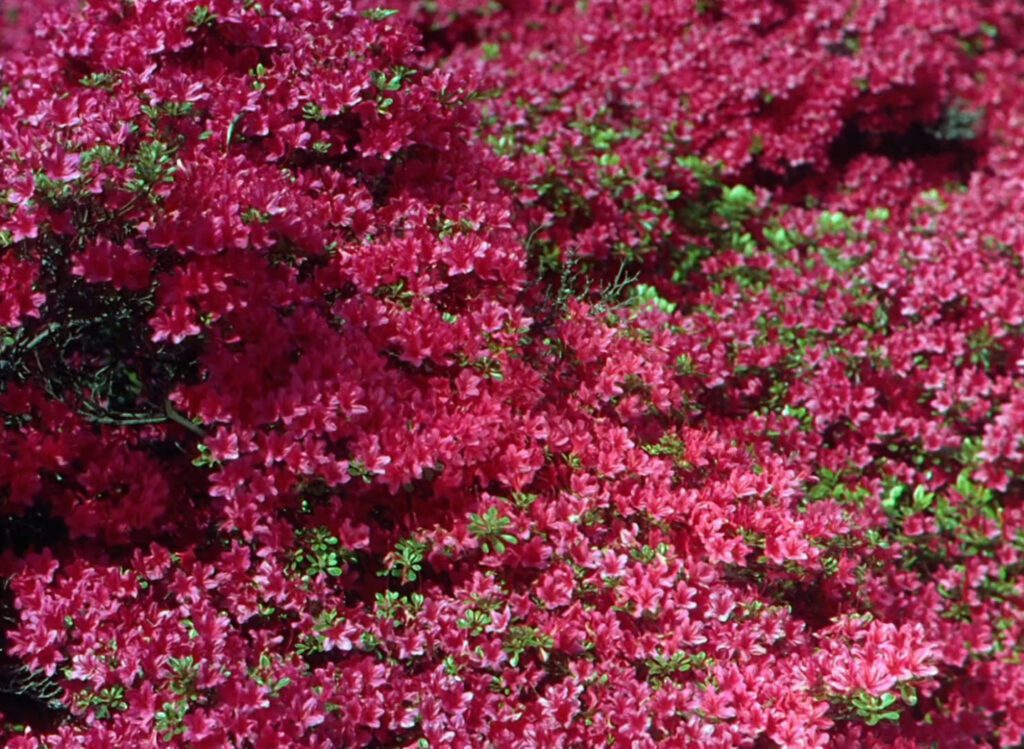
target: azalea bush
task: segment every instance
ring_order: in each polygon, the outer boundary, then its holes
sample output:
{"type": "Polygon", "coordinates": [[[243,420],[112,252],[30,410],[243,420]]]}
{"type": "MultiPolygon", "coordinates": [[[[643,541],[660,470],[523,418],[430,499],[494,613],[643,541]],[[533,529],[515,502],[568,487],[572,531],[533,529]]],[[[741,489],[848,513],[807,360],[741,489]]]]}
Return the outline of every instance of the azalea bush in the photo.
{"type": "Polygon", "coordinates": [[[0,730],[7,747],[846,747],[1015,747],[1024,743],[1024,483],[1024,241],[1019,218],[1024,208],[1024,9],[1017,2],[692,0],[666,2],[419,0],[385,6],[336,0],[88,0],[84,3],[6,5],[0,69],[0,574],[0,730]]]}

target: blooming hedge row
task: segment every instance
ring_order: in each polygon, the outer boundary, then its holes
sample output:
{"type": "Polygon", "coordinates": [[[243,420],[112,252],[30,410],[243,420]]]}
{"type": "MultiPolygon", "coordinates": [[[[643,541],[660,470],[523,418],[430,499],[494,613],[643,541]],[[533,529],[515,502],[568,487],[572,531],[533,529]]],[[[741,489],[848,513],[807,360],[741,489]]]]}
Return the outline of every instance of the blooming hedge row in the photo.
{"type": "Polygon", "coordinates": [[[0,663],[4,742],[11,747],[591,747],[1013,747],[1024,742],[1023,590],[1024,264],[1021,251],[1024,9],[1017,2],[688,0],[545,2],[415,1],[384,8],[339,0],[88,0],[84,8],[37,13],[5,27],[0,115],[0,456],[5,637],[0,663]]]}

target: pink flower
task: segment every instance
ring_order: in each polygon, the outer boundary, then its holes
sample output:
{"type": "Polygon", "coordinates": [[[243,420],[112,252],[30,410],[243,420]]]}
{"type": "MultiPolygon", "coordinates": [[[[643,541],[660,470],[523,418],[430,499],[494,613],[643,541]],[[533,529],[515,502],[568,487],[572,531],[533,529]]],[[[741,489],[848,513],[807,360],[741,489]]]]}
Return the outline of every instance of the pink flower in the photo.
{"type": "Polygon", "coordinates": [[[559,566],[542,576],[540,581],[535,589],[537,596],[548,609],[553,609],[568,606],[573,599],[574,585],[573,575],[569,569],[564,566],[559,566]]]}
{"type": "Polygon", "coordinates": [[[44,160],[44,167],[47,177],[58,182],[70,182],[82,176],[80,168],[80,155],[69,153],[58,147],[44,160]]]}

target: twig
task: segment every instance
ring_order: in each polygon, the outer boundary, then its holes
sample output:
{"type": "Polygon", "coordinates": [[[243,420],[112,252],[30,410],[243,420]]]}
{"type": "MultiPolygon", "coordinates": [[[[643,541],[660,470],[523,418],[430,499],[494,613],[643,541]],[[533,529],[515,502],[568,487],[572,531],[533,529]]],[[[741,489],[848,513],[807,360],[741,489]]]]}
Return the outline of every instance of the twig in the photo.
{"type": "Polygon", "coordinates": [[[165,411],[167,418],[184,427],[201,438],[205,438],[206,434],[204,430],[193,422],[175,410],[169,399],[165,399],[165,411]]]}

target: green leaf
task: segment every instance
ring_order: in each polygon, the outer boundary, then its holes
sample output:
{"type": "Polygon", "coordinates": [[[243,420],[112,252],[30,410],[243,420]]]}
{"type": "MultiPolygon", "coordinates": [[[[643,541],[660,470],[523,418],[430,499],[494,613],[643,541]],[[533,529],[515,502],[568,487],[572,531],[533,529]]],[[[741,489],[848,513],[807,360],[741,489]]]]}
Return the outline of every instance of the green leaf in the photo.
{"type": "Polygon", "coordinates": [[[834,235],[845,234],[852,230],[852,225],[849,218],[845,214],[835,211],[823,213],[819,219],[819,227],[822,233],[826,235],[834,235]]]}
{"type": "Polygon", "coordinates": [[[896,711],[889,711],[882,713],[876,713],[871,715],[866,718],[866,723],[870,726],[876,725],[882,721],[899,721],[900,713],[896,711]]]}
{"type": "Polygon", "coordinates": [[[927,491],[923,485],[918,485],[915,489],[913,496],[913,507],[916,512],[922,512],[928,509],[932,504],[936,494],[927,491]]]}
{"type": "Polygon", "coordinates": [[[632,290],[632,297],[631,301],[633,306],[638,309],[643,309],[652,306],[668,314],[673,313],[678,306],[661,297],[656,288],[647,284],[636,284],[632,290]]]}
{"type": "Polygon", "coordinates": [[[312,121],[321,121],[325,119],[320,106],[313,102],[308,102],[303,107],[302,111],[304,119],[312,121]]]}
{"type": "Polygon", "coordinates": [[[881,502],[883,509],[890,514],[894,514],[903,496],[909,489],[905,484],[898,483],[883,495],[881,502]]]}
{"type": "Polygon", "coordinates": [[[197,28],[213,24],[217,21],[216,16],[208,6],[200,6],[195,8],[191,16],[191,23],[197,28]]]}
{"type": "Polygon", "coordinates": [[[749,188],[741,184],[730,187],[723,188],[723,198],[727,204],[746,209],[753,207],[757,201],[756,194],[749,188]]]}
{"type": "Polygon", "coordinates": [[[794,244],[785,228],[781,227],[768,227],[763,230],[764,237],[775,247],[780,250],[788,250],[792,248],[794,244]]]}
{"type": "Polygon", "coordinates": [[[469,533],[481,541],[481,549],[486,553],[490,553],[492,549],[497,553],[502,554],[506,549],[505,543],[518,543],[518,538],[507,531],[512,522],[510,518],[499,514],[497,507],[491,507],[483,514],[470,514],[469,533]]]}
{"type": "Polygon", "coordinates": [[[400,12],[394,9],[376,7],[362,12],[362,16],[367,19],[373,21],[382,21],[396,15],[400,12]]]}
{"type": "Polygon", "coordinates": [[[79,81],[81,85],[91,88],[110,89],[118,82],[117,74],[106,72],[95,72],[82,77],[79,81]]]}
{"type": "Polygon", "coordinates": [[[134,192],[146,192],[159,183],[168,183],[173,181],[173,174],[176,170],[173,164],[174,149],[169,145],[158,140],[150,140],[142,143],[135,157],[134,168],[134,178],[128,182],[127,189],[134,192]]]}

